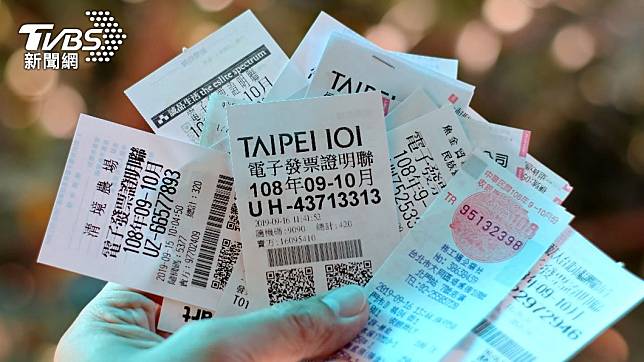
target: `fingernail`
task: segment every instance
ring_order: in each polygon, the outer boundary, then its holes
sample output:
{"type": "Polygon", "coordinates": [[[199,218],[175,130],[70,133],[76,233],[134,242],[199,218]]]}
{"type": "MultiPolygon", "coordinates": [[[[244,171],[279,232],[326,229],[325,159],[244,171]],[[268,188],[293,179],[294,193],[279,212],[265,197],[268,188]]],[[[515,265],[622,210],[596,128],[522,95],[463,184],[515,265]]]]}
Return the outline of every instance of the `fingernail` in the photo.
{"type": "Polygon", "coordinates": [[[352,317],[360,313],[364,308],[367,301],[367,297],[362,287],[355,285],[349,285],[344,287],[333,290],[322,298],[322,302],[326,304],[330,308],[331,308],[338,317],[352,317]]]}

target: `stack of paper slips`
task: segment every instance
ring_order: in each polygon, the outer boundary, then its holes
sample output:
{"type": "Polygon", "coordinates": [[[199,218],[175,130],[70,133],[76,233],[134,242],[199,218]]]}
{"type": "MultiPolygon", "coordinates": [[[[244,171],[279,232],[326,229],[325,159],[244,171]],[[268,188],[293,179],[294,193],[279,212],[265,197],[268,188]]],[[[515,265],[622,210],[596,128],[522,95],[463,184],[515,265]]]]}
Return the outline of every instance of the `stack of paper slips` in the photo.
{"type": "Polygon", "coordinates": [[[164,296],[158,329],[172,331],[193,320],[237,315],[285,301],[304,299],[351,283],[367,286],[371,317],[362,333],[334,357],[349,360],[384,360],[547,361],[567,359],[642,300],[644,284],[568,226],[573,216],[560,205],[573,189],[567,182],[527,153],[531,132],[488,122],[468,106],[475,88],[456,79],[457,60],[385,51],[321,12],[290,60],[249,10],[125,91],[155,132],[151,134],[81,114],[39,259],[40,262],[164,296]]]}

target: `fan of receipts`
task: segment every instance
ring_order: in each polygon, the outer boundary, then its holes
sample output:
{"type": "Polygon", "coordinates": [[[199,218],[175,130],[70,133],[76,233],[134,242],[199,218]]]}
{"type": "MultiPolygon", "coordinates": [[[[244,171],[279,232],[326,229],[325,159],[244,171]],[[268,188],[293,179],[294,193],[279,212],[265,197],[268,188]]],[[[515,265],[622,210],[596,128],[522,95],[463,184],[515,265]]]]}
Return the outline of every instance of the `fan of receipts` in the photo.
{"type": "Polygon", "coordinates": [[[171,332],[195,320],[237,315],[285,301],[304,299],[351,283],[366,286],[371,317],[362,332],[332,358],[343,360],[550,361],[568,359],[638,303],[644,295],[644,284],[568,225],[573,217],[561,204],[572,190],[570,184],[527,153],[531,132],[489,122],[468,106],[475,87],[456,79],[458,60],[385,51],[322,12],[289,60],[285,54],[249,10],[124,91],[156,134],[144,132],[86,115],[80,117],[38,262],[164,296],[158,329],[171,332]]]}

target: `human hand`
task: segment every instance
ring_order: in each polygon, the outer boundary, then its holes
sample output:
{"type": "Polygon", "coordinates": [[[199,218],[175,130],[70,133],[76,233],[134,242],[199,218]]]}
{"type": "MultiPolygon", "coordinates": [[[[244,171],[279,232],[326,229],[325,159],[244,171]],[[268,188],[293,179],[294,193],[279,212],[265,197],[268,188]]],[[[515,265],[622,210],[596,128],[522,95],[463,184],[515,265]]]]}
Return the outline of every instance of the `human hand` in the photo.
{"type": "Polygon", "coordinates": [[[55,355],[55,361],[118,361],[129,360],[178,361],[296,361],[330,355],[355,337],[369,318],[366,296],[361,287],[347,286],[304,301],[283,303],[255,312],[236,317],[225,317],[191,322],[166,339],[155,332],[155,321],[160,305],[138,292],[109,282],[104,288],[82,311],[60,340],[55,355]]]}
{"type": "Polygon", "coordinates": [[[576,362],[624,362],[628,360],[629,350],[625,340],[615,329],[609,329],[600,335],[584,349],[571,361],[576,362]]]}
{"type": "MultiPolygon", "coordinates": [[[[364,293],[357,287],[352,286],[339,289],[334,293],[312,298],[306,301],[285,303],[263,310],[238,317],[212,319],[192,322],[167,339],[155,334],[155,320],[160,306],[139,292],[109,283],[83,310],[61,339],[56,352],[55,361],[153,360],[157,361],[174,360],[208,361],[217,360],[235,361],[244,360],[268,361],[273,360],[288,361],[319,357],[331,354],[352,339],[360,330],[368,318],[368,310],[364,293]]],[[[628,357],[628,348],[622,337],[614,329],[609,329],[576,356],[575,361],[617,362],[626,361],[628,357]]]]}

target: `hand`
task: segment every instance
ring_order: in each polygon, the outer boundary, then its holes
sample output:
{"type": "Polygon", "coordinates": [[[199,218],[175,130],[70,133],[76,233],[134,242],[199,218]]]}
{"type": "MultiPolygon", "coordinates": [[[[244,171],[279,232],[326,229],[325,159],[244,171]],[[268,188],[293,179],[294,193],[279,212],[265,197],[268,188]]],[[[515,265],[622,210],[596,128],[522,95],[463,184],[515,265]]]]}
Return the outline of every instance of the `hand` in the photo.
{"type": "Polygon", "coordinates": [[[573,359],[573,362],[623,362],[628,360],[629,350],[625,340],[618,332],[613,329],[609,329],[599,336],[592,342],[573,359]]]}
{"type": "Polygon", "coordinates": [[[369,318],[366,296],[362,288],[355,286],[347,286],[304,301],[283,303],[259,311],[236,317],[227,317],[191,322],[166,339],[155,332],[155,320],[160,306],[139,292],[109,283],[82,311],[60,340],[55,355],[55,361],[120,361],[124,360],[179,361],[296,361],[326,356],[336,351],[355,337],[369,318]]]}
{"type": "MultiPolygon", "coordinates": [[[[156,361],[175,360],[207,361],[214,360],[236,361],[241,360],[275,360],[286,361],[320,357],[330,354],[351,340],[360,330],[368,318],[368,310],[364,294],[359,287],[345,287],[328,294],[312,298],[306,301],[285,303],[263,310],[238,317],[213,319],[192,322],[167,339],[155,334],[155,322],[160,306],[140,293],[108,282],[104,289],[86,306],[58,343],[55,361],[83,361],[144,360],[151,359],[156,361]]],[[[628,348],[622,337],[614,329],[609,329],[575,357],[574,361],[618,362],[628,360],[628,348]]]]}

